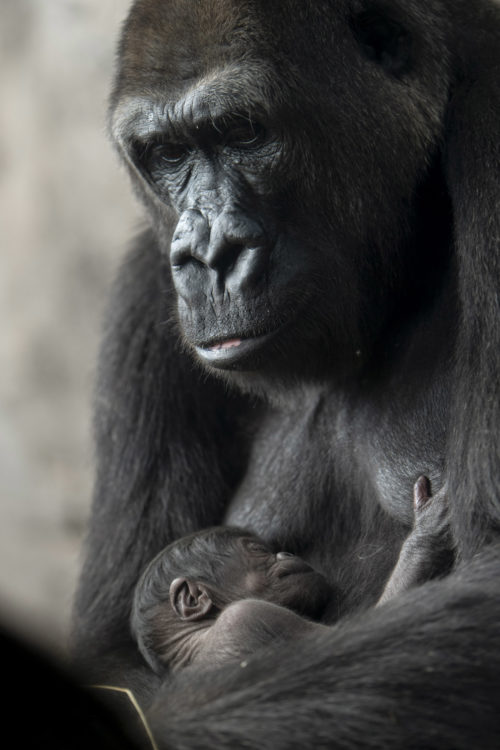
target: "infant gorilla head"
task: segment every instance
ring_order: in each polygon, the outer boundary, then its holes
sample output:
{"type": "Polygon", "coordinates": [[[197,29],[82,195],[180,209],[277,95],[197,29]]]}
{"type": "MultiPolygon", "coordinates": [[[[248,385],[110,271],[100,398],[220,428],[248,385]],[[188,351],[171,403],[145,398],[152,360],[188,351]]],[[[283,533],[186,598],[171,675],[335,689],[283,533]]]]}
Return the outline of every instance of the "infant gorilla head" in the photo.
{"type": "Polygon", "coordinates": [[[232,658],[238,658],[277,637],[307,628],[306,621],[296,615],[318,619],[335,593],[325,578],[299,557],[284,551],[276,552],[257,537],[235,528],[215,527],[182,538],[167,547],[149,564],[136,587],[131,622],[133,632],[143,657],[156,672],[168,666],[172,669],[186,666],[194,662],[206,661],[208,651],[214,664],[232,658]],[[234,604],[246,600],[244,611],[234,604]]]}

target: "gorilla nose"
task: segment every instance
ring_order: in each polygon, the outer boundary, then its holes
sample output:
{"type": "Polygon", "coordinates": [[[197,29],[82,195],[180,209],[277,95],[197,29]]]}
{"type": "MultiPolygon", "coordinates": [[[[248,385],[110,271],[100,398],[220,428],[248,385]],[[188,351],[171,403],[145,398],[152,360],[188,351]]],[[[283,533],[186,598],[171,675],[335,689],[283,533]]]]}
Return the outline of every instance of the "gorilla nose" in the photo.
{"type": "Polygon", "coordinates": [[[282,560],[295,557],[295,555],[289,552],[283,551],[279,551],[276,556],[278,560],[282,560]]]}
{"type": "Polygon", "coordinates": [[[253,289],[263,275],[267,266],[269,254],[269,244],[267,236],[259,223],[239,211],[225,211],[216,218],[211,227],[203,214],[195,209],[189,209],[182,214],[174,234],[171,245],[171,263],[174,275],[183,287],[182,280],[192,276],[192,267],[205,268],[206,273],[216,276],[218,287],[235,291],[244,291],[253,289]]]}

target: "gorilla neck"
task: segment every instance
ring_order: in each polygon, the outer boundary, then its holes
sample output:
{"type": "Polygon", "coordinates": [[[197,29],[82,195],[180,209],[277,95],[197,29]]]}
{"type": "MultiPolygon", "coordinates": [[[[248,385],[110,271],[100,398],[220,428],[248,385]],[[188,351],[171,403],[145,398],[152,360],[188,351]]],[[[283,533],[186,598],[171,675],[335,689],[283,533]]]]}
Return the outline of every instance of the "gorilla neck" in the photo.
{"type": "MultiPolygon", "coordinates": [[[[290,330],[270,348],[270,358],[263,358],[254,370],[217,370],[210,368],[210,372],[247,395],[252,395],[279,408],[294,407],[310,394],[333,390],[345,394],[363,392],[371,388],[378,392],[382,384],[406,379],[418,390],[420,383],[428,385],[448,371],[455,347],[456,323],[458,314],[455,270],[449,261],[447,248],[434,256],[432,263],[429,258],[435,248],[431,245],[423,251],[418,270],[412,265],[413,276],[400,294],[391,301],[381,302],[371,320],[360,311],[356,334],[349,340],[340,342],[332,341],[327,324],[309,339],[290,330]]],[[[388,289],[385,297],[391,297],[388,289]]]]}
{"type": "MultiPolygon", "coordinates": [[[[296,409],[297,403],[307,403],[321,394],[335,393],[371,400],[371,392],[375,397],[389,383],[412,383],[415,394],[421,389],[433,388],[446,377],[453,357],[457,315],[453,292],[454,280],[451,273],[441,293],[435,297],[431,305],[410,310],[407,316],[391,320],[376,341],[367,341],[365,346],[337,357],[327,355],[328,349],[325,344],[325,356],[312,362],[306,354],[297,360],[291,360],[254,371],[237,371],[210,370],[215,376],[223,379],[230,387],[280,409],[296,409]]],[[[391,387],[390,398],[396,397],[398,392],[391,387]]]]}

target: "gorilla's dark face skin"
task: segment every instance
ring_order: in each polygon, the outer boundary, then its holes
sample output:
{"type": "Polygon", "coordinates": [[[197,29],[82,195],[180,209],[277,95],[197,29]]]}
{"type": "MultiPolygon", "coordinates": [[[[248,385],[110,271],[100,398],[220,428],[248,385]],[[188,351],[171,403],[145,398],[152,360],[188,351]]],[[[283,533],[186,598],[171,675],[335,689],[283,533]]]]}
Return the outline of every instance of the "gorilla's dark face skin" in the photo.
{"type": "MultiPolygon", "coordinates": [[[[416,276],[429,259],[426,254],[413,255],[410,232],[420,213],[431,209],[418,203],[418,188],[425,180],[429,154],[440,139],[447,84],[441,61],[434,55],[432,34],[419,43],[418,3],[410,3],[403,22],[396,13],[367,12],[361,4],[348,3],[337,13],[339,27],[321,31],[322,4],[287,3],[296,22],[283,28],[284,4],[280,2],[275,24],[268,22],[273,10],[266,6],[264,20],[260,3],[168,3],[168,10],[160,2],[138,1],[130,17],[122,51],[124,63],[112,104],[112,130],[119,147],[139,181],[138,189],[152,213],[163,255],[169,263],[177,295],[176,310],[184,340],[203,364],[222,370],[329,373],[358,369],[370,356],[396,305],[401,309],[396,289],[416,276]],[[346,66],[350,72],[349,81],[337,72],[346,66]],[[398,249],[406,243],[404,262],[398,249]],[[375,267],[380,281],[371,283],[375,267]]],[[[429,239],[434,269],[442,262],[429,239]]],[[[411,288],[405,292],[405,303],[411,309],[413,292],[411,288]]],[[[447,210],[433,202],[436,214],[447,210]]]]}

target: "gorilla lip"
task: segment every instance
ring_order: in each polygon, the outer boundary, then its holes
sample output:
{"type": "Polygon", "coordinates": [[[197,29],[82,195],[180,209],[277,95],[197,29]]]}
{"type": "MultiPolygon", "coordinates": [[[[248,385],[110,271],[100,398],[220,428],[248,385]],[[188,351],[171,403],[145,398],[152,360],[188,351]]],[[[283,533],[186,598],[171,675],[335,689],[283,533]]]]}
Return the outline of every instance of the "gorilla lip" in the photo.
{"type": "Polygon", "coordinates": [[[280,562],[278,577],[284,577],[295,574],[303,574],[312,573],[317,574],[313,568],[303,560],[299,558],[291,558],[280,562]]]}
{"type": "Polygon", "coordinates": [[[224,339],[205,346],[195,346],[196,351],[199,356],[208,363],[216,367],[223,368],[229,367],[244,357],[253,353],[274,336],[275,332],[273,332],[256,337],[242,338],[236,337],[224,339]]]}
{"type": "Polygon", "coordinates": [[[242,342],[242,340],[238,338],[233,339],[229,339],[221,342],[208,347],[209,351],[216,351],[228,349],[239,346],[242,342]]]}

